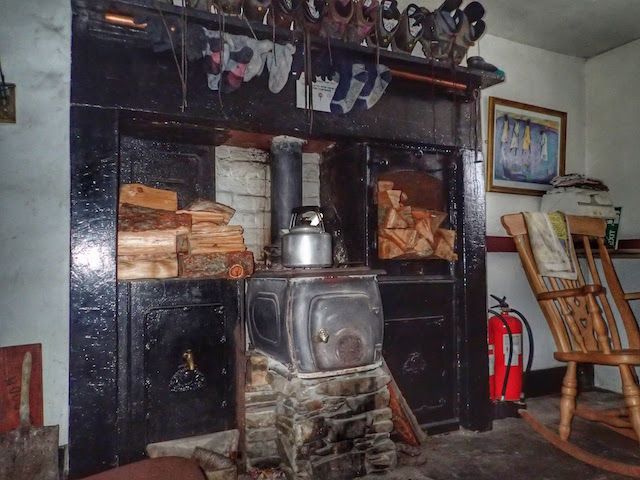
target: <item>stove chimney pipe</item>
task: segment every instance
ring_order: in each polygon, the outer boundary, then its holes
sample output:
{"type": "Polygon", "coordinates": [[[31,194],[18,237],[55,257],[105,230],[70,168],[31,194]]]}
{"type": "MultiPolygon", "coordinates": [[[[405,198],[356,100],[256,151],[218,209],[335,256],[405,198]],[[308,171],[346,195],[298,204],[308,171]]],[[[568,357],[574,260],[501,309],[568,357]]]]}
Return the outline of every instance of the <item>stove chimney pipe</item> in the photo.
{"type": "Polygon", "coordinates": [[[273,137],[271,148],[271,244],[279,245],[282,229],[288,229],[292,209],[302,205],[302,147],[305,141],[298,138],[286,136],[273,137]]]}

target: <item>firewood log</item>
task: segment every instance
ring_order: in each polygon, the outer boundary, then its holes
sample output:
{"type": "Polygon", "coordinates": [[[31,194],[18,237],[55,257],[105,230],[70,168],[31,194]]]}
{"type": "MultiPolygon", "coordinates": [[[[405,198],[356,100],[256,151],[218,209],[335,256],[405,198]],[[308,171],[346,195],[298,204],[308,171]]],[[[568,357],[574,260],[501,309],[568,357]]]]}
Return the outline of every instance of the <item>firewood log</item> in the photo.
{"type": "Polygon", "coordinates": [[[230,278],[234,279],[243,278],[252,274],[254,270],[254,261],[252,252],[248,251],[242,252],[231,252],[196,254],[191,255],[187,254],[179,254],[179,265],[180,277],[192,278],[205,277],[213,277],[230,278]]]}
{"type": "Polygon", "coordinates": [[[394,186],[394,182],[390,181],[385,181],[381,180],[377,182],[377,191],[380,192],[384,192],[388,190],[392,190],[394,186]]]}
{"type": "Polygon", "coordinates": [[[408,226],[407,222],[404,219],[399,212],[399,211],[394,208],[390,208],[386,210],[386,216],[383,222],[383,229],[400,228],[407,228],[408,226]]]}
{"type": "Polygon", "coordinates": [[[424,209],[420,208],[412,207],[411,215],[415,220],[417,222],[421,220],[425,220],[430,222],[431,230],[434,232],[440,227],[442,223],[447,217],[447,213],[435,210],[424,209]]]}
{"type": "Polygon", "coordinates": [[[139,184],[124,184],[120,186],[119,197],[119,204],[127,204],[156,209],[171,211],[176,211],[178,207],[177,197],[177,193],[174,191],[158,189],[139,184]]]}
{"type": "Polygon", "coordinates": [[[117,258],[117,276],[118,280],[150,279],[157,279],[178,277],[178,263],[177,254],[174,254],[162,256],[148,255],[119,255],[117,258]]]}
{"type": "Polygon", "coordinates": [[[388,239],[379,237],[378,242],[378,254],[379,258],[384,259],[391,259],[399,256],[404,253],[395,243],[388,239]]]}
{"type": "Polygon", "coordinates": [[[175,254],[177,250],[176,235],[174,231],[148,231],[144,232],[118,232],[117,249],[118,256],[135,255],[152,255],[175,254]]]}
{"type": "Polygon", "coordinates": [[[415,225],[415,221],[411,213],[412,211],[412,207],[410,206],[403,206],[398,210],[400,215],[406,223],[408,227],[412,227],[415,225]]]}
{"type": "Polygon", "coordinates": [[[427,240],[430,244],[434,244],[434,236],[433,232],[431,228],[431,223],[426,219],[422,219],[415,224],[415,228],[420,235],[422,237],[427,240]]]}
{"type": "Polygon", "coordinates": [[[200,199],[193,202],[188,208],[181,211],[191,214],[194,219],[194,223],[204,222],[215,223],[219,225],[227,225],[235,213],[235,209],[229,206],[209,200],[200,199]]]}
{"type": "Polygon", "coordinates": [[[181,215],[166,210],[154,209],[127,204],[121,204],[118,210],[118,230],[128,232],[155,231],[172,231],[176,234],[183,234],[188,233],[191,229],[191,217],[188,215],[181,215]]]}
{"type": "Polygon", "coordinates": [[[417,241],[414,247],[414,250],[418,256],[425,257],[433,255],[433,248],[431,244],[424,238],[420,237],[417,241]]]}
{"type": "Polygon", "coordinates": [[[458,257],[454,250],[455,238],[456,232],[453,230],[438,229],[436,237],[436,241],[434,255],[449,261],[457,261],[458,257]]]}

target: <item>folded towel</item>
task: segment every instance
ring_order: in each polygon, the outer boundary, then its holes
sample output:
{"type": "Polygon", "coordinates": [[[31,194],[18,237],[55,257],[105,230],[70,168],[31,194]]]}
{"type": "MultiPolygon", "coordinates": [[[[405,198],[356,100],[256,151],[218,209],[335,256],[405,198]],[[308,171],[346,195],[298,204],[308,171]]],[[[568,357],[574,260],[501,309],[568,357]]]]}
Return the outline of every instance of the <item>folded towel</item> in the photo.
{"type": "Polygon", "coordinates": [[[529,234],[529,240],[540,275],[545,276],[573,280],[577,280],[577,270],[574,264],[575,254],[573,248],[573,244],[565,216],[560,212],[545,213],[537,212],[525,212],[524,216],[529,234]]]}

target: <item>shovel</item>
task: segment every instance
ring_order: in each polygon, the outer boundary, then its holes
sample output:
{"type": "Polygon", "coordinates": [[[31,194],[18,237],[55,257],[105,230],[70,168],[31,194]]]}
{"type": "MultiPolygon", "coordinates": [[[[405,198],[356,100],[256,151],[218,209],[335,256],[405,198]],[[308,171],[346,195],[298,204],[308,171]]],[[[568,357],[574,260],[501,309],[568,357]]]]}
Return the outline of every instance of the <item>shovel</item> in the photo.
{"type": "Polygon", "coordinates": [[[20,420],[20,425],[17,429],[7,433],[0,434],[0,479],[23,480],[58,480],[58,426],[40,427],[31,427],[30,415],[29,398],[32,362],[31,352],[27,352],[24,357],[22,367],[20,404],[19,408],[20,420]]]}

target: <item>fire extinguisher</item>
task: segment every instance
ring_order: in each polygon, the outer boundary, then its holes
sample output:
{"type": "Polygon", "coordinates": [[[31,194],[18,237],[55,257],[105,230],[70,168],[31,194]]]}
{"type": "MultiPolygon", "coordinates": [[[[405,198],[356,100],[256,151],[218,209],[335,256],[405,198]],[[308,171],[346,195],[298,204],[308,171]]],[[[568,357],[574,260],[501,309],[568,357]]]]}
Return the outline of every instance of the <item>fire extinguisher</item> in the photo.
{"type": "Polygon", "coordinates": [[[530,372],[534,353],[533,335],[528,321],[519,311],[512,309],[506,301],[506,297],[501,298],[491,295],[499,303],[488,310],[493,315],[488,322],[489,366],[490,373],[489,382],[490,397],[493,402],[520,402],[524,399],[523,390],[523,374],[530,372]],[[522,343],[523,323],[526,328],[529,342],[529,352],[527,365],[523,373],[523,352],[522,343]],[[498,307],[500,311],[493,310],[498,307]]]}

